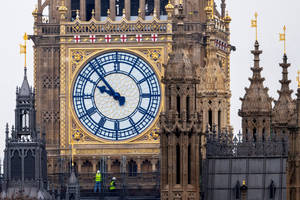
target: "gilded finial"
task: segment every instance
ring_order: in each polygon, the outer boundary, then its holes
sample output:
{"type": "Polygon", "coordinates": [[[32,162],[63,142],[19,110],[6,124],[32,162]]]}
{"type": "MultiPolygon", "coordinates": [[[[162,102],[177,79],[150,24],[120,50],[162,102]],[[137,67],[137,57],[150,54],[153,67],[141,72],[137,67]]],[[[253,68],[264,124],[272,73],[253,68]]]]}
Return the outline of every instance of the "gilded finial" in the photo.
{"type": "Polygon", "coordinates": [[[226,16],[225,14],[224,20],[226,23],[230,23],[232,19],[231,18],[228,13],[228,11],[226,11],[226,16]]]}
{"type": "Polygon", "coordinates": [[[244,179],[242,182],[243,186],[247,185],[246,184],[246,181],[244,179]]]}
{"type": "Polygon", "coordinates": [[[77,8],[76,13],[76,19],[79,19],[80,18],[79,14],[79,10],[77,8]]]}
{"type": "Polygon", "coordinates": [[[65,5],[65,1],[62,1],[60,8],[59,6],[59,11],[67,11],[68,10],[66,6],[65,5]]]}
{"type": "Polygon", "coordinates": [[[171,2],[170,0],[169,0],[167,6],[166,4],[165,9],[174,9],[174,7],[171,2]]]}
{"type": "Polygon", "coordinates": [[[169,0],[167,5],[165,7],[166,12],[167,12],[169,20],[172,16],[172,13],[174,9],[174,6],[172,5],[170,0],[169,0]]]}
{"type": "Polygon", "coordinates": [[[37,5],[32,13],[33,16],[36,17],[38,13],[38,10],[37,5]]]}
{"type": "Polygon", "coordinates": [[[110,14],[110,9],[108,9],[107,11],[107,15],[109,18],[110,14]]]}
{"type": "Polygon", "coordinates": [[[282,35],[280,32],[279,36],[280,34],[280,41],[284,41],[284,54],[286,54],[286,25],[285,27],[284,25],[283,30],[284,31],[282,35]]]}
{"type": "Polygon", "coordinates": [[[66,6],[65,5],[65,1],[63,0],[60,7],[58,9],[61,15],[61,19],[63,20],[67,17],[65,16],[68,10],[66,6]]]}
{"type": "Polygon", "coordinates": [[[258,39],[258,26],[257,21],[258,23],[257,17],[258,19],[258,14],[259,13],[255,12],[255,20],[251,20],[251,27],[255,28],[256,32],[256,42],[258,39]]]}
{"type": "Polygon", "coordinates": [[[207,6],[205,8],[206,15],[208,16],[208,19],[214,19],[214,12],[213,11],[214,9],[212,5],[213,5],[212,2],[213,1],[209,1],[207,6]]]}
{"type": "Polygon", "coordinates": [[[23,37],[24,43],[24,45],[20,44],[20,54],[24,54],[25,55],[24,58],[25,56],[25,61],[24,68],[28,67],[27,66],[26,59],[27,54],[26,47],[27,49],[27,44],[26,43],[29,38],[28,37],[27,33],[25,33],[23,37]]]}
{"type": "Polygon", "coordinates": [[[92,9],[92,18],[96,17],[95,16],[95,11],[96,10],[92,9]]]}
{"type": "Polygon", "coordinates": [[[300,70],[298,70],[297,83],[298,81],[298,88],[300,88],[300,70]]]}
{"type": "Polygon", "coordinates": [[[124,19],[126,16],[126,12],[125,7],[122,11],[123,17],[124,19]]]}
{"type": "Polygon", "coordinates": [[[140,7],[138,10],[138,17],[142,18],[140,17],[143,17],[141,15],[142,13],[140,7]]]}

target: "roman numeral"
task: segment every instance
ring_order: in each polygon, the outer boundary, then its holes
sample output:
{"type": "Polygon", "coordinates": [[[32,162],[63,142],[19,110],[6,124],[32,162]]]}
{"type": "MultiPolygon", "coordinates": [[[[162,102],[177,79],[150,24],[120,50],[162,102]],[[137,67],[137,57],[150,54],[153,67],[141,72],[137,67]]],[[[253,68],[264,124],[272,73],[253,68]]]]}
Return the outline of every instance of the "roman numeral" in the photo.
{"type": "Polygon", "coordinates": [[[104,117],[102,117],[98,124],[99,127],[103,127],[107,119],[104,117]]]}
{"type": "Polygon", "coordinates": [[[103,77],[106,73],[106,72],[103,67],[104,66],[100,65],[100,64],[95,58],[95,61],[98,67],[96,67],[91,61],[90,64],[94,70],[98,75],[98,76],[103,77]]]}
{"type": "Polygon", "coordinates": [[[143,115],[147,114],[147,110],[143,109],[145,108],[139,107],[138,106],[138,111],[143,114],[145,114],[143,115]]]}
{"type": "Polygon", "coordinates": [[[154,75],[156,75],[154,73],[152,74],[147,77],[145,77],[139,81],[138,80],[138,84],[140,84],[147,80],[149,78],[153,76],[154,75]]]}
{"type": "Polygon", "coordinates": [[[87,110],[87,112],[88,115],[94,115],[92,114],[96,113],[97,109],[94,107],[93,107],[87,110]]]}
{"type": "Polygon", "coordinates": [[[143,99],[144,98],[150,98],[151,96],[151,94],[147,93],[148,94],[143,94],[141,95],[143,99]]]}
{"type": "Polygon", "coordinates": [[[129,121],[133,128],[134,128],[134,132],[137,133],[139,132],[137,130],[135,124],[132,118],[129,117],[129,121]]]}
{"type": "Polygon", "coordinates": [[[115,62],[114,65],[114,70],[117,71],[115,72],[120,71],[120,63],[119,62],[115,62]]]}

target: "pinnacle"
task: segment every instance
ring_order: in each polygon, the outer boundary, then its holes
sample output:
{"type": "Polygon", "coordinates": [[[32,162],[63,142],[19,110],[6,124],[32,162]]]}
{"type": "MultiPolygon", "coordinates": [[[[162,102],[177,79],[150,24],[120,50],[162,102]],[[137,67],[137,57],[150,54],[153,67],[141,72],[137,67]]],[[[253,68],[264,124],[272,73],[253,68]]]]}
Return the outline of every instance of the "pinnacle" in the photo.
{"type": "Polygon", "coordinates": [[[292,113],[294,109],[294,105],[293,100],[291,97],[291,95],[293,91],[289,89],[290,80],[288,80],[288,70],[287,70],[290,65],[287,61],[288,59],[286,54],[284,54],[283,58],[283,62],[278,65],[282,67],[282,79],[278,81],[281,83],[281,89],[278,91],[279,97],[275,104],[273,111],[273,120],[276,122],[287,122],[287,121],[289,117],[289,113],[292,113]]]}
{"type": "Polygon", "coordinates": [[[251,68],[253,74],[251,78],[249,78],[250,82],[250,86],[247,90],[242,102],[242,107],[241,112],[251,112],[249,113],[260,112],[264,113],[266,112],[270,112],[272,108],[271,101],[272,101],[268,94],[268,89],[264,87],[263,83],[265,79],[261,76],[261,72],[263,69],[260,65],[260,59],[259,57],[262,52],[263,51],[259,50],[259,45],[258,41],[255,41],[254,48],[255,49],[250,52],[254,55],[254,67],[251,68]]]}
{"type": "Polygon", "coordinates": [[[19,91],[20,96],[30,96],[31,92],[31,91],[27,78],[27,68],[24,68],[24,77],[22,85],[19,91]]]}

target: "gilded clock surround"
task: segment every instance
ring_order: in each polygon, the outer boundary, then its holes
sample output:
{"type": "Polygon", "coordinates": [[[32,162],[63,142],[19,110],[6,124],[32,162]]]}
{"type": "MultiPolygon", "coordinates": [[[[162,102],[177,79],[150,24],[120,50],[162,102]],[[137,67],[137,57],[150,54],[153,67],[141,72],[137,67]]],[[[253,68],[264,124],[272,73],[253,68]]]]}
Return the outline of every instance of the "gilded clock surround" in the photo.
{"type": "MultiPolygon", "coordinates": [[[[160,82],[162,76],[164,73],[163,65],[165,60],[165,52],[166,50],[164,46],[158,47],[131,47],[125,48],[121,47],[103,48],[70,48],[66,51],[66,55],[62,57],[68,58],[66,73],[67,80],[65,88],[69,90],[65,92],[69,95],[66,96],[68,105],[65,116],[60,115],[62,116],[61,122],[67,121],[67,125],[64,132],[68,134],[61,134],[61,139],[68,137],[68,143],[64,143],[67,148],[73,141],[77,148],[79,144],[80,145],[84,145],[88,144],[92,145],[101,144],[159,144],[160,140],[158,134],[159,128],[157,125],[159,114],[156,117],[152,124],[141,134],[130,139],[123,141],[111,141],[100,138],[88,132],[81,124],[77,118],[75,113],[73,109],[72,92],[73,82],[77,74],[84,65],[90,60],[98,55],[108,52],[112,51],[119,50],[135,54],[150,64],[156,73],[160,82]]],[[[161,84],[161,103],[159,113],[163,110],[164,100],[164,88],[161,84]]],[[[77,149],[76,154],[83,150],[77,149]]],[[[119,149],[118,153],[119,152],[124,150],[119,149]]],[[[62,69],[61,72],[65,72],[62,69]]],[[[61,74],[62,77],[65,74],[61,74]]],[[[63,151],[66,153],[69,151],[63,151]]]]}

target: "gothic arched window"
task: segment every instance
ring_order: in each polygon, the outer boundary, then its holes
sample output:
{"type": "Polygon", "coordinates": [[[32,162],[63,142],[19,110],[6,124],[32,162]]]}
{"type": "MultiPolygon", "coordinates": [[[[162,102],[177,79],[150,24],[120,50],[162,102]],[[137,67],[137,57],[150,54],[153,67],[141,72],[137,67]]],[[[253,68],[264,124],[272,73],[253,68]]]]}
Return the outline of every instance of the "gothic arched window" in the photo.
{"type": "Polygon", "coordinates": [[[26,110],[21,110],[20,121],[21,128],[24,132],[25,131],[29,128],[29,112],[26,110]]]}
{"type": "Polygon", "coordinates": [[[109,8],[110,1],[108,0],[101,0],[101,16],[105,16],[103,17],[107,16],[107,12],[109,8]]]}
{"type": "Polygon", "coordinates": [[[180,96],[178,95],[176,99],[177,105],[177,109],[178,117],[180,118],[181,109],[181,105],[180,96]]]}
{"type": "Polygon", "coordinates": [[[122,16],[123,14],[124,4],[124,0],[115,0],[116,2],[115,7],[116,5],[116,16],[122,16]]]}
{"type": "Polygon", "coordinates": [[[130,160],[128,164],[128,172],[129,174],[127,175],[132,176],[136,176],[137,174],[137,165],[135,161],[131,160],[130,160]]]}
{"type": "Polygon", "coordinates": [[[12,179],[17,180],[22,178],[22,171],[21,167],[22,165],[21,160],[21,156],[19,155],[19,151],[15,150],[13,154],[13,157],[11,159],[11,175],[12,179]]]}
{"type": "Polygon", "coordinates": [[[80,10],[80,0],[71,0],[71,21],[74,21],[76,18],[77,13],[76,15],[77,10],[80,10]]]}
{"type": "Polygon", "coordinates": [[[143,160],[142,167],[141,165],[142,171],[143,173],[147,173],[152,172],[152,165],[150,161],[149,160],[145,160],[144,162],[143,160]]]}
{"type": "Polygon", "coordinates": [[[167,13],[165,7],[168,3],[168,0],[160,0],[160,15],[167,15],[167,13]]]}
{"type": "Polygon", "coordinates": [[[145,15],[148,16],[149,16],[153,15],[154,9],[154,0],[146,0],[145,3],[145,15]]]}
{"type": "Polygon", "coordinates": [[[181,165],[180,150],[180,146],[178,143],[176,146],[176,184],[180,184],[181,180],[180,182],[181,171],[181,168],[180,163],[181,165]]]}
{"type": "Polygon", "coordinates": [[[213,110],[209,109],[208,114],[208,121],[210,128],[210,130],[212,130],[213,122],[213,116],[212,111],[213,110]]]}
{"type": "Polygon", "coordinates": [[[111,168],[111,172],[114,173],[120,173],[120,168],[121,162],[120,164],[119,160],[114,160],[112,163],[111,168]]]}
{"type": "Polygon", "coordinates": [[[26,157],[24,159],[24,178],[27,179],[33,179],[34,181],[35,177],[35,156],[34,158],[33,154],[31,150],[28,150],[27,153],[26,157]]]}
{"type": "Polygon", "coordinates": [[[186,117],[187,121],[189,121],[190,113],[190,98],[188,95],[186,98],[186,117]]]}
{"type": "Polygon", "coordinates": [[[192,175],[191,170],[191,144],[189,144],[188,147],[188,184],[191,184],[192,177],[190,176],[192,175]]]}
{"type": "Polygon", "coordinates": [[[130,15],[133,16],[138,16],[138,12],[140,5],[139,0],[131,0],[130,15]]]}
{"type": "Polygon", "coordinates": [[[89,21],[92,17],[92,13],[93,9],[95,12],[95,0],[86,0],[86,20],[89,21]]]}
{"type": "Polygon", "coordinates": [[[253,134],[252,132],[253,136],[253,141],[256,142],[257,140],[257,135],[256,137],[257,133],[255,132],[257,132],[256,128],[253,128],[253,134]]]}
{"type": "Polygon", "coordinates": [[[222,114],[220,109],[218,112],[218,131],[221,132],[221,115],[222,117],[221,113],[222,114]]]}

